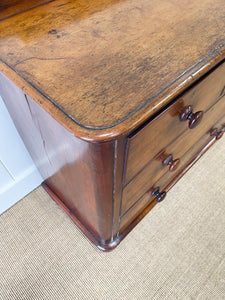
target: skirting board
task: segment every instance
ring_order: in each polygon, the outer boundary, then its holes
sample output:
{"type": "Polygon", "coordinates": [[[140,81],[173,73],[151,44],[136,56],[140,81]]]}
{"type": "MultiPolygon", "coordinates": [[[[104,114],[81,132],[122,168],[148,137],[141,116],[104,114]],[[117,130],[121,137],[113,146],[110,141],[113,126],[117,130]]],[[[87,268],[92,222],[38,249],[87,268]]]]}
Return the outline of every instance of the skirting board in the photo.
{"type": "Polygon", "coordinates": [[[40,185],[43,180],[35,166],[22,141],[12,121],[1,97],[0,98],[0,141],[1,139],[0,148],[0,214],[1,214],[25,196],[38,186],[40,185]]]}
{"type": "Polygon", "coordinates": [[[4,188],[0,194],[0,214],[1,214],[7,210],[32,191],[38,186],[42,183],[42,179],[39,173],[35,167],[34,167],[29,171],[31,172],[26,172],[23,176],[15,181],[12,182],[12,184],[8,185],[4,188]]]}

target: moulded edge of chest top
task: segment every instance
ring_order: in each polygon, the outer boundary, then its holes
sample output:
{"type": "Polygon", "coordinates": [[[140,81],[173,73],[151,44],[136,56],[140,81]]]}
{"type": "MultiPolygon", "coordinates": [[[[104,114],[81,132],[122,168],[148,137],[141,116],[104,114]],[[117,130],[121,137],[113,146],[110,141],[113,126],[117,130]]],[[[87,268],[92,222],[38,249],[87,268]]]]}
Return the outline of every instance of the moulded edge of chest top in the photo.
{"type": "Polygon", "coordinates": [[[184,76],[180,77],[176,84],[171,85],[169,89],[166,90],[153,101],[148,103],[137,111],[124,120],[107,128],[102,129],[85,126],[84,124],[80,124],[70,116],[65,113],[62,108],[58,106],[55,102],[46,96],[18,73],[0,59],[0,71],[9,79],[27,94],[55,119],[69,131],[74,134],[77,138],[92,142],[104,142],[116,139],[120,136],[129,134],[140,126],[157,113],[197,81],[220,63],[225,57],[225,44],[218,52],[214,51],[212,55],[206,58],[202,61],[196,64],[194,68],[184,76]]]}

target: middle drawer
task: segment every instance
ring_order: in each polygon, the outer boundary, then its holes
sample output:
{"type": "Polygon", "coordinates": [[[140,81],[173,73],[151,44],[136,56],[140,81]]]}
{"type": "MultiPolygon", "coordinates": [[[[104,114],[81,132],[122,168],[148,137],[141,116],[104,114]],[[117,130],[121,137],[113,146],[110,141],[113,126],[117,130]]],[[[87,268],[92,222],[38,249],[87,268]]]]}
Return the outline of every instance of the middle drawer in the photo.
{"type": "MultiPolygon", "coordinates": [[[[145,192],[160,178],[167,172],[169,172],[170,166],[163,166],[162,162],[168,157],[168,155],[172,154],[174,160],[180,159],[189,149],[197,143],[204,133],[208,132],[218,120],[224,116],[225,106],[225,95],[211,107],[207,112],[202,122],[193,131],[188,129],[179,136],[175,141],[171,143],[152,159],[149,164],[124,187],[122,199],[122,209],[121,214],[124,214],[145,192]]],[[[176,167],[179,168],[179,165],[176,167]]],[[[171,174],[172,176],[172,169],[171,174]]]]}

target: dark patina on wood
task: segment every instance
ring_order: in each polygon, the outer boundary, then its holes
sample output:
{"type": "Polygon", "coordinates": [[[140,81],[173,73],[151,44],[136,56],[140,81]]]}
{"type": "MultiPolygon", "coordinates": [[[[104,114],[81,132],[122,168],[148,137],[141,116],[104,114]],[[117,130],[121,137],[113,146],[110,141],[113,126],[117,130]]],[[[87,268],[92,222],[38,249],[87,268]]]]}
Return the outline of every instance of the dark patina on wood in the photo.
{"type": "Polygon", "coordinates": [[[59,0],[8,1],[4,0],[0,5],[0,93],[22,138],[44,179],[44,186],[49,193],[61,206],[91,241],[105,251],[115,247],[120,241],[156,203],[165,198],[166,193],[174,184],[212,144],[223,136],[225,108],[225,43],[224,24],[225,6],[222,0],[188,1],[113,0],[79,1],[59,0]]]}

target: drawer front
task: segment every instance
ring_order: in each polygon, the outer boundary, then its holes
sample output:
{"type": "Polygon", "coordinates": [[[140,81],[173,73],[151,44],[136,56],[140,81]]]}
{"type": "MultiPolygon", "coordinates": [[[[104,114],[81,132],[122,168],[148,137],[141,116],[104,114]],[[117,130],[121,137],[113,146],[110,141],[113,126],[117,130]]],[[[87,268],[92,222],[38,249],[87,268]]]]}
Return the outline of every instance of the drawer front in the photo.
{"type": "MultiPolygon", "coordinates": [[[[193,112],[201,111],[205,112],[210,107],[225,93],[225,63],[223,63],[188,91],[184,94],[180,96],[178,100],[171,105],[142,129],[137,133],[128,139],[128,146],[126,168],[124,182],[126,184],[158,153],[169,143],[173,140],[187,128],[188,128],[188,121],[180,121],[180,116],[185,107],[189,105],[193,106],[193,112]]],[[[195,131],[197,127],[191,130],[195,131]]]]}
{"type": "Polygon", "coordinates": [[[150,161],[140,173],[131,181],[124,187],[122,201],[122,214],[124,213],[148,190],[152,183],[156,182],[160,178],[166,173],[167,173],[173,177],[173,173],[176,174],[176,171],[169,171],[169,165],[163,166],[162,162],[168,155],[172,154],[174,160],[179,159],[180,162],[176,170],[180,171],[182,167],[182,156],[192,147],[199,142],[199,141],[204,134],[209,135],[209,131],[213,127],[217,120],[222,118],[225,113],[225,95],[213,105],[207,112],[203,120],[195,130],[187,130],[180,135],[176,140],[163,149],[160,153],[156,155],[154,159],[150,161]]]}
{"type": "MultiPolygon", "coordinates": [[[[187,167],[192,165],[192,163],[201,152],[203,148],[211,142],[215,142],[215,137],[210,136],[209,132],[206,132],[199,141],[199,142],[192,147],[181,159],[180,166],[175,172],[171,173],[168,172],[152,185],[150,184],[148,189],[141,198],[137,201],[133,205],[126,213],[122,215],[120,222],[120,233],[126,228],[133,222],[133,226],[134,225],[139,222],[142,217],[152,208],[157,204],[156,199],[151,195],[154,189],[159,186],[161,191],[168,191],[169,187],[170,187],[172,182],[177,179],[187,167]]],[[[218,122],[211,127],[220,130],[225,127],[225,116],[218,122]]],[[[224,100],[225,103],[225,97],[224,100]]]]}

